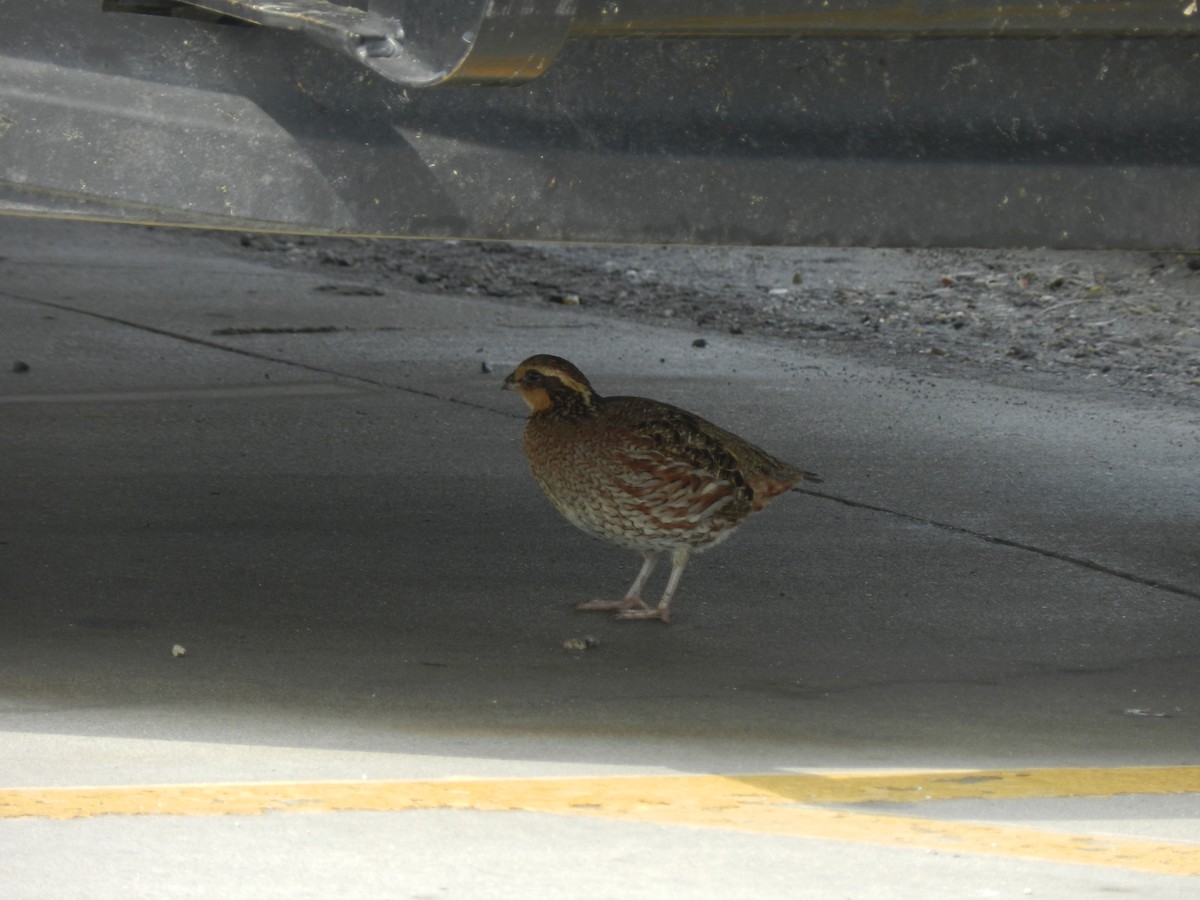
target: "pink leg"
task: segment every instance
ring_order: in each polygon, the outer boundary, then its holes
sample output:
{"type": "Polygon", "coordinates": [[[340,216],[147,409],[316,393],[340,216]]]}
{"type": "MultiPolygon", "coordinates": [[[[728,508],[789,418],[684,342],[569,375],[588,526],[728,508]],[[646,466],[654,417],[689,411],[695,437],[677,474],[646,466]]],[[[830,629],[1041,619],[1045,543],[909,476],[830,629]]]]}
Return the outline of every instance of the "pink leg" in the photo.
{"type": "Polygon", "coordinates": [[[624,612],[631,611],[636,607],[645,610],[649,609],[640,597],[641,593],[661,554],[657,550],[643,553],[644,561],[640,571],[633,584],[622,599],[618,601],[605,601],[599,600],[582,602],[576,605],[575,610],[586,611],[624,612]]]}
{"type": "Polygon", "coordinates": [[[669,606],[690,556],[690,550],[687,546],[676,548],[672,553],[672,570],[664,593],[659,603],[655,608],[651,609],[642,604],[640,609],[630,608],[622,608],[615,617],[622,620],[647,619],[658,619],[665,623],[670,623],[669,606]]]}

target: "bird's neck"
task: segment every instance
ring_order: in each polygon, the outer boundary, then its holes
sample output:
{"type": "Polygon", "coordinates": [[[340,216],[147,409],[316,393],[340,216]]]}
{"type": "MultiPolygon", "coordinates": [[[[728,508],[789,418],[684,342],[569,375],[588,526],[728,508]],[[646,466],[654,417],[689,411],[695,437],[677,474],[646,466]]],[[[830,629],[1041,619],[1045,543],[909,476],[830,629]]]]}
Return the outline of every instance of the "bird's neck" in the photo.
{"type": "Polygon", "coordinates": [[[583,420],[594,414],[598,402],[600,398],[593,394],[586,394],[573,390],[554,394],[551,399],[551,403],[543,409],[534,412],[533,417],[567,422],[583,420]]]}

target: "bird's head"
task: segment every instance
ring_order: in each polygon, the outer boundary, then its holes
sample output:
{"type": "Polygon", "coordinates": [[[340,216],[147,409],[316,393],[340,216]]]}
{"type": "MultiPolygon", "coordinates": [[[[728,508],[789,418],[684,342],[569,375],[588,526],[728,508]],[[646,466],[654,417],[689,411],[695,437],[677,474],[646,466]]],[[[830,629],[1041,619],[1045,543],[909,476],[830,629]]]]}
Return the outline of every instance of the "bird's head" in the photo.
{"type": "Polygon", "coordinates": [[[550,411],[569,414],[586,412],[597,397],[586,377],[579,369],[567,360],[552,355],[536,355],[527,359],[505,378],[503,388],[516,391],[528,405],[533,416],[550,411]]]}

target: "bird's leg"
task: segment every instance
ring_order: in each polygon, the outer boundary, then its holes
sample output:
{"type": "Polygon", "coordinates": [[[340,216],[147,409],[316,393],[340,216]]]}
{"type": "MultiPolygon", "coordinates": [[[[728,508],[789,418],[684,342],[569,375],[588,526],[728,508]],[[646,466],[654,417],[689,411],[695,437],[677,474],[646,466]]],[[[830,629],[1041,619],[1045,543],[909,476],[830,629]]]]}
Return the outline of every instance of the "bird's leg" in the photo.
{"type": "Polygon", "coordinates": [[[634,607],[639,607],[643,610],[649,610],[641,598],[641,593],[661,554],[659,551],[643,551],[644,562],[633,584],[620,601],[605,601],[599,600],[582,602],[576,605],[575,609],[583,611],[626,611],[634,607]]]}
{"type": "Polygon", "coordinates": [[[615,617],[619,619],[658,619],[666,623],[670,622],[669,606],[690,556],[690,549],[686,546],[674,549],[671,556],[672,570],[665,591],[658,605],[652,609],[646,608],[643,603],[641,609],[627,608],[621,609],[615,617]]]}

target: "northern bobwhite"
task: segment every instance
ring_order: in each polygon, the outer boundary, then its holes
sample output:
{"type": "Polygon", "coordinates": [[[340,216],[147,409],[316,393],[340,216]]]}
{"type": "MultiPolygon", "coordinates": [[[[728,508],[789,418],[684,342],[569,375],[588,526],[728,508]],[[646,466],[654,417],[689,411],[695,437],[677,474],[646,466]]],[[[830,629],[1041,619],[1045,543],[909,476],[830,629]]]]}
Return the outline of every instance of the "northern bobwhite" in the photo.
{"type": "Polygon", "coordinates": [[[532,411],[522,441],[533,475],[559,512],[585,532],[640,553],[645,560],[630,590],[618,601],[591,601],[577,604],[577,610],[614,611],[620,619],[670,619],[670,604],[690,555],[726,539],[750,513],[764,508],[772,498],[804,480],[820,481],[816,476],[780,460],[735,435],[675,406],[639,397],[600,397],[577,366],[559,357],[538,354],[523,361],[505,380],[503,386],[519,393],[532,411]],[[662,553],[669,552],[673,567],[664,594],[656,607],[648,607],[639,596],[662,553]]]}

